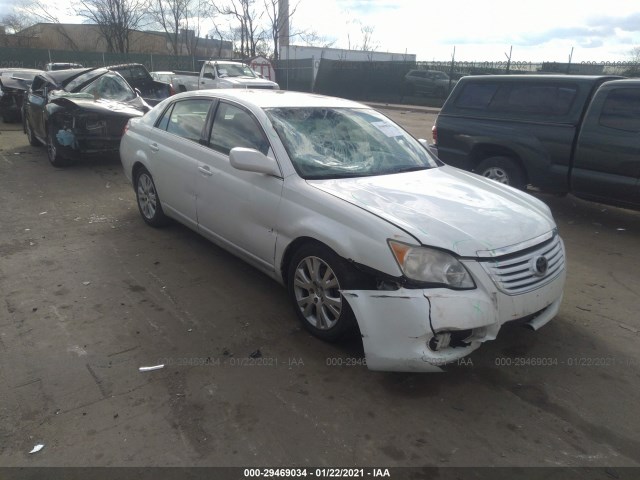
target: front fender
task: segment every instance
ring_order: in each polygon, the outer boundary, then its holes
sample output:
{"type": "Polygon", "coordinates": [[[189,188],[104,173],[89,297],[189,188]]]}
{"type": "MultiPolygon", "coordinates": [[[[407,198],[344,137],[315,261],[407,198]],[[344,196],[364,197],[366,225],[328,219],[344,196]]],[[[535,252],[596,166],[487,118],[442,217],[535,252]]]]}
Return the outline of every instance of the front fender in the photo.
{"type": "Polygon", "coordinates": [[[294,175],[286,178],[277,228],[278,232],[274,264],[283,267],[277,271],[282,282],[287,266],[283,260],[288,248],[298,239],[305,237],[311,238],[326,245],[342,257],[393,277],[400,277],[402,273],[387,243],[390,238],[407,243],[420,244],[414,237],[385,220],[339,198],[310,186],[302,179],[294,175]]]}

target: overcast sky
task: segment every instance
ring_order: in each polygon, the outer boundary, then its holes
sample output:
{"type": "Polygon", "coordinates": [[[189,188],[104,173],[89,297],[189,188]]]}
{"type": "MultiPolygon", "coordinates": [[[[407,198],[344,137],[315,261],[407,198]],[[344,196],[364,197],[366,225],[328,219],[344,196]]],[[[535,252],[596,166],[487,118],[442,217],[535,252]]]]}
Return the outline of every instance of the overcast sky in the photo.
{"type": "MultiPolygon", "coordinates": [[[[629,59],[631,48],[640,45],[640,2],[633,0],[484,0],[301,0],[292,18],[293,30],[312,30],[332,41],[337,48],[353,47],[362,43],[361,25],[373,28],[372,40],[379,51],[416,54],[419,60],[449,60],[456,46],[456,60],[504,61],[512,45],[512,61],[551,61],[566,62],[573,46],[573,61],[623,61],[629,59]]],[[[10,11],[16,0],[0,0],[0,17],[10,11]]],[[[289,0],[292,9],[298,0],[289,0]]]]}
{"type": "Polygon", "coordinates": [[[519,61],[567,61],[573,46],[573,61],[607,61],[628,59],[630,50],[635,46],[640,46],[640,2],[633,0],[484,0],[302,0],[291,21],[300,28],[309,25],[319,32],[337,39],[337,46],[346,47],[348,33],[352,44],[360,42],[359,28],[354,20],[374,27],[373,39],[382,51],[416,53],[419,60],[449,60],[455,45],[456,59],[502,61],[513,45],[512,59],[519,61]]]}

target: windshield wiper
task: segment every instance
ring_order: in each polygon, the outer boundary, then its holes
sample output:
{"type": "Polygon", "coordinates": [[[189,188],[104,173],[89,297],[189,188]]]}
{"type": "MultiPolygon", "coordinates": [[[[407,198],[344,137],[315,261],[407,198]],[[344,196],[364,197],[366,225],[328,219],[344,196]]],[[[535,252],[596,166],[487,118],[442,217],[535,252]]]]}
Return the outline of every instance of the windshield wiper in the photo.
{"type": "Polygon", "coordinates": [[[392,169],[384,173],[389,174],[404,173],[423,170],[430,169],[434,167],[423,165],[421,166],[400,166],[392,169]]]}

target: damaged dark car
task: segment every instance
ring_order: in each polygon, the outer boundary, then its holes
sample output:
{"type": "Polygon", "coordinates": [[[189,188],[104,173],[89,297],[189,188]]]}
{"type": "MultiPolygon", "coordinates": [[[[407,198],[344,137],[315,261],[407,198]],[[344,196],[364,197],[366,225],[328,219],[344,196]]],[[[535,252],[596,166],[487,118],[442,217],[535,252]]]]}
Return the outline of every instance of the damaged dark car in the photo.
{"type": "Polygon", "coordinates": [[[36,75],[42,73],[42,70],[29,69],[5,68],[7,69],[0,69],[0,115],[5,123],[16,122],[20,122],[24,96],[36,75]]]}
{"type": "Polygon", "coordinates": [[[63,167],[77,160],[93,154],[117,154],[124,129],[130,118],[142,116],[149,110],[149,106],[121,75],[106,68],[93,68],[43,72],[35,77],[23,104],[23,125],[30,144],[34,146],[42,144],[46,145],[49,162],[56,167],[63,167]]]}

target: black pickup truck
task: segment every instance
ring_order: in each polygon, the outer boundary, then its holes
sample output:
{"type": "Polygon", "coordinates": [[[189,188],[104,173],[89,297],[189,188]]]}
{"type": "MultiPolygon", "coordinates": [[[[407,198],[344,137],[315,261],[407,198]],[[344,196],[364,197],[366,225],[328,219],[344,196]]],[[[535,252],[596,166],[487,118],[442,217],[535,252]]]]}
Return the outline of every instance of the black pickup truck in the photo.
{"type": "Polygon", "coordinates": [[[149,105],[153,106],[168,97],[176,93],[171,84],[167,82],[158,81],[153,79],[150,73],[144,65],[132,63],[130,64],[114,65],[106,67],[112,71],[117,71],[129,83],[131,87],[138,90],[141,96],[149,105]]]}
{"type": "Polygon", "coordinates": [[[640,205],[640,79],[624,79],[608,76],[499,75],[463,77],[457,84],[438,115],[433,132],[439,158],[444,162],[522,189],[529,185],[548,192],[569,193],[588,200],[638,209],[640,205]]]}

